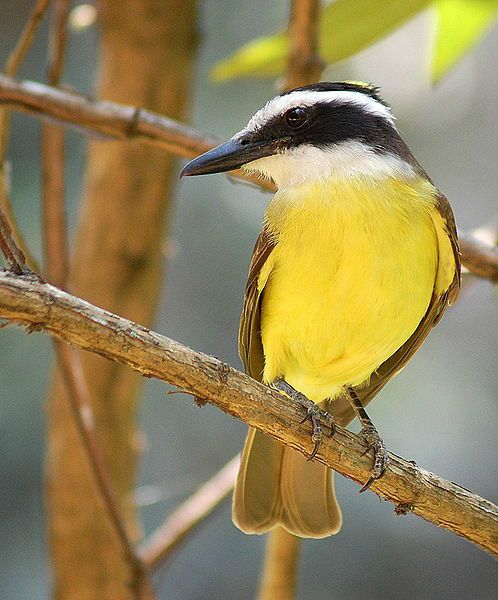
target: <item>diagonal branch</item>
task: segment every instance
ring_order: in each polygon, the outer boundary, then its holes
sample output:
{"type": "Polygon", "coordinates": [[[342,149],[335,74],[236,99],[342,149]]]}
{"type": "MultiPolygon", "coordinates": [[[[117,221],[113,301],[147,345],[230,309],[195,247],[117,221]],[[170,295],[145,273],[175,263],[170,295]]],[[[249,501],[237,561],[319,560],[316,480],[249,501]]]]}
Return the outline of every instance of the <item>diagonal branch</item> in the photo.
{"type": "MultiPolygon", "coordinates": [[[[5,105],[15,110],[40,117],[47,117],[76,129],[94,133],[101,138],[134,141],[151,146],[159,147],[184,158],[192,158],[210,149],[223,140],[207,135],[175,120],[147,110],[108,101],[96,101],[82,95],[60,90],[43,84],[27,81],[19,82],[0,74],[0,105],[5,105]]],[[[276,188],[270,182],[265,182],[256,176],[243,173],[239,170],[232,172],[233,176],[272,191],[276,188]]]]}
{"type": "MultiPolygon", "coordinates": [[[[0,317],[27,326],[30,330],[41,329],[62,340],[127,365],[144,376],[160,379],[205,399],[227,413],[266,433],[275,439],[307,455],[311,453],[313,444],[307,424],[303,424],[301,411],[292,401],[214,358],[193,350],[143,327],[30,277],[16,276],[3,271],[0,275],[0,317]]],[[[411,512],[472,542],[498,558],[498,507],[461,487],[424,470],[391,453],[390,463],[384,477],[373,484],[372,489],[380,496],[394,503],[399,513],[411,512]]],[[[318,461],[359,483],[364,483],[370,476],[371,460],[360,437],[338,426],[335,437],[326,439],[316,457],[318,461]]]]}
{"type": "Polygon", "coordinates": [[[184,541],[187,536],[209,516],[232,491],[240,462],[240,454],[232,459],[218,472],[177,508],[151,536],[142,543],[139,554],[147,568],[153,569],[166,560],[177,547],[184,541]]]}

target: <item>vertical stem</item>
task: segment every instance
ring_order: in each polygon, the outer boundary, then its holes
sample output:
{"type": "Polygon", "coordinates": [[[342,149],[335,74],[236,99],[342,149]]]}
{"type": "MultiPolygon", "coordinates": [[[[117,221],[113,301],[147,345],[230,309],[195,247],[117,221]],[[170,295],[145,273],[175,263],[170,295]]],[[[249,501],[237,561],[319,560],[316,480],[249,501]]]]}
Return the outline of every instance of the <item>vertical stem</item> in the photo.
{"type": "MultiPolygon", "coordinates": [[[[41,133],[42,177],[43,187],[43,211],[45,270],[48,281],[59,287],[65,287],[68,269],[65,209],[65,138],[63,126],[47,123],[43,123],[41,133]]],[[[67,38],[67,23],[70,7],[70,0],[55,0],[50,28],[48,63],[48,83],[53,86],[59,85],[63,69],[66,42],[67,38]]]]}
{"type": "Polygon", "coordinates": [[[294,597],[297,580],[300,549],[300,539],[294,536],[281,528],[277,528],[271,532],[268,540],[265,564],[258,596],[258,600],[292,600],[294,597]]]}
{"type": "MultiPolygon", "coordinates": [[[[0,239],[4,251],[15,258],[8,261],[17,273],[20,269],[19,263],[27,262],[32,269],[36,270],[36,265],[29,252],[16,223],[10,202],[5,164],[5,159],[8,143],[8,137],[10,126],[10,110],[0,107],[0,210],[3,214],[3,218],[9,228],[9,235],[22,256],[22,261],[18,252],[9,245],[8,240],[0,239]],[[6,243],[9,247],[5,251],[6,243]],[[18,265],[13,267],[14,263],[18,265]]],[[[26,23],[18,39],[15,47],[9,56],[4,68],[4,73],[12,78],[16,74],[24,59],[35,37],[44,16],[52,0],[38,0],[26,23]]]]}
{"type": "Polygon", "coordinates": [[[321,0],[291,0],[291,9],[288,27],[289,49],[287,72],[283,89],[288,90],[319,81],[325,65],[319,57],[318,47],[319,31],[319,20],[321,8],[321,0]]]}

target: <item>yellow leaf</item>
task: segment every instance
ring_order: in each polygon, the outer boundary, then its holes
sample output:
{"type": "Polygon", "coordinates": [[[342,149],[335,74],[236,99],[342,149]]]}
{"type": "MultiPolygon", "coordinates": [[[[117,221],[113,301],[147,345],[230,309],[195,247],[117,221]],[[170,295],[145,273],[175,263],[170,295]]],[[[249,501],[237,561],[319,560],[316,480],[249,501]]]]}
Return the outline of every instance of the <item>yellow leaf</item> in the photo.
{"type": "MultiPolygon", "coordinates": [[[[323,8],[320,29],[320,56],[327,63],[334,63],[353,55],[386,35],[426,7],[431,0],[337,0],[323,8]]],[[[231,56],[217,64],[211,72],[212,79],[219,82],[239,77],[270,75],[274,76],[283,72],[286,64],[288,48],[288,42],[286,33],[281,33],[257,39],[243,46],[231,56]]]]}
{"type": "Polygon", "coordinates": [[[434,52],[432,60],[431,75],[433,83],[439,80],[468,52],[472,49],[491,26],[496,17],[498,9],[498,0],[436,0],[437,22],[437,34],[434,52]]]}

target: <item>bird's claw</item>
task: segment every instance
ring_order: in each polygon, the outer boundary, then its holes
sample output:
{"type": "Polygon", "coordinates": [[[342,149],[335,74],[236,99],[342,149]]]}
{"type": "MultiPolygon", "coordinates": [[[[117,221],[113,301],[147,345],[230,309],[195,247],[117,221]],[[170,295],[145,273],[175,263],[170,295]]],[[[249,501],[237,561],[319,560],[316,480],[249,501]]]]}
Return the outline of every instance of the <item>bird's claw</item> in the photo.
{"type": "Polygon", "coordinates": [[[360,490],[360,494],[370,488],[373,482],[381,478],[385,472],[389,462],[388,453],[384,442],[374,427],[364,426],[361,431],[361,435],[367,444],[367,448],[363,454],[365,455],[368,451],[373,451],[374,457],[374,462],[369,480],[366,482],[360,490]]]}
{"type": "Polygon", "coordinates": [[[296,402],[301,406],[306,409],[306,413],[301,422],[302,424],[309,419],[312,424],[312,440],[314,443],[313,451],[307,460],[310,461],[315,457],[320,447],[323,437],[322,423],[328,424],[331,438],[335,432],[335,422],[333,416],[328,412],[323,410],[316,404],[310,400],[300,392],[295,389],[283,379],[278,379],[270,384],[272,388],[282,392],[296,402]]]}
{"type": "Polygon", "coordinates": [[[314,448],[311,454],[306,461],[311,461],[316,455],[321,445],[323,435],[322,422],[326,423],[330,428],[330,438],[335,434],[335,423],[331,414],[321,409],[316,404],[312,403],[307,409],[307,414],[301,422],[302,423],[309,419],[311,421],[313,430],[312,433],[312,440],[314,443],[314,448]]]}

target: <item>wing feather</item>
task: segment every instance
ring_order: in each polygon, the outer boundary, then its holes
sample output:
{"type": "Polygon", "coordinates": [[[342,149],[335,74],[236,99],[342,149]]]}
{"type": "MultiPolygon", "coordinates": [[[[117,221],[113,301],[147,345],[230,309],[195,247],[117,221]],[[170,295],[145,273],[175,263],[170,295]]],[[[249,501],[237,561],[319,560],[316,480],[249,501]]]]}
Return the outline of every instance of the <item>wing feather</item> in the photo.
{"type": "Polygon", "coordinates": [[[261,312],[261,300],[263,290],[259,284],[259,276],[271,253],[275,246],[275,242],[264,226],[259,235],[254,248],[251,260],[244,298],[243,308],[240,321],[238,343],[240,356],[246,373],[255,379],[261,381],[264,367],[264,356],[261,335],[261,326],[260,322],[261,312]]]}

